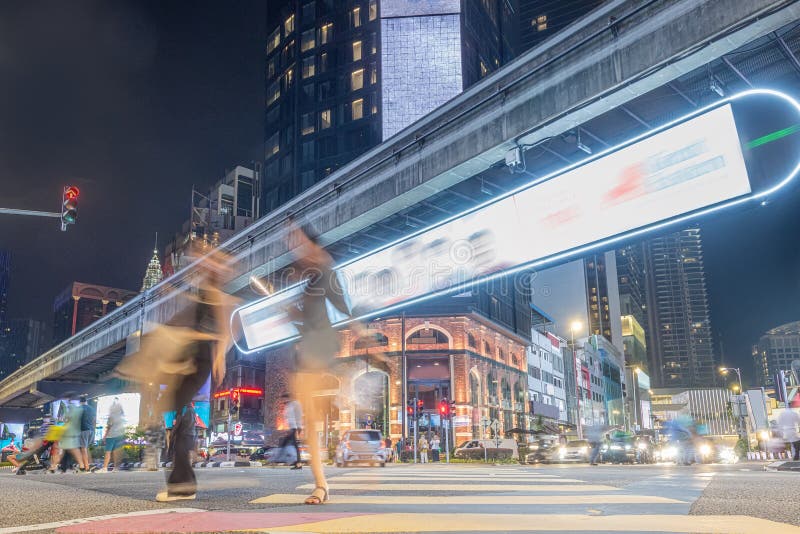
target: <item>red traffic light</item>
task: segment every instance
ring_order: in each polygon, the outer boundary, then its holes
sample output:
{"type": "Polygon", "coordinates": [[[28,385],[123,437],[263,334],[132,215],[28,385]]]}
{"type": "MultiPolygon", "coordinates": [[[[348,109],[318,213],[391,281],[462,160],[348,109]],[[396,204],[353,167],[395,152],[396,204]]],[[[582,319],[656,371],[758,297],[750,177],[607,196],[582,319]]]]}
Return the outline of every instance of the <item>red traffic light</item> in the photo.
{"type": "Polygon", "coordinates": [[[65,199],[76,199],[79,195],[80,191],[78,190],[80,189],[75,186],[67,186],[64,191],[64,195],[65,199]]]}
{"type": "Polygon", "coordinates": [[[77,217],[77,209],[79,193],[79,189],[75,186],[66,186],[63,191],[62,200],[61,227],[64,232],[69,224],[75,224],[77,217]]]}
{"type": "Polygon", "coordinates": [[[442,417],[447,417],[449,413],[449,405],[446,399],[442,399],[439,404],[439,412],[442,417]]]}

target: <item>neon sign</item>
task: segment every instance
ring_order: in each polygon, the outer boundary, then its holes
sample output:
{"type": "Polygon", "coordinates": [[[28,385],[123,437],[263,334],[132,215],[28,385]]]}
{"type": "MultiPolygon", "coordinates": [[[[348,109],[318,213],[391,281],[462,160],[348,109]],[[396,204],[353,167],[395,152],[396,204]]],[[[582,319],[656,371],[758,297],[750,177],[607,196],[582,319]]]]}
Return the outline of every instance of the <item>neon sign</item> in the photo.
{"type": "MultiPolygon", "coordinates": [[[[548,266],[604,247],[747,202],[758,200],[780,189],[797,176],[800,164],[793,162],[786,176],[778,180],[749,175],[737,126],[741,117],[733,109],[746,99],[788,107],[791,113],[781,110],[776,115],[795,122],[800,115],[800,104],[793,98],[772,90],[753,90],[731,96],[597,154],[350,261],[336,268],[352,310],[352,319],[329,307],[331,321],[342,326],[350,320],[364,319],[520,271],[548,266]]],[[[286,311],[299,301],[305,286],[298,284],[235,310],[231,318],[232,329],[243,332],[243,339],[236,340],[237,348],[246,354],[298,338],[298,331],[286,311]]]]}
{"type": "Polygon", "coordinates": [[[214,399],[230,396],[234,392],[235,392],[241,395],[247,395],[260,396],[264,393],[262,389],[256,388],[231,388],[233,389],[225,390],[214,393],[214,399]]]}

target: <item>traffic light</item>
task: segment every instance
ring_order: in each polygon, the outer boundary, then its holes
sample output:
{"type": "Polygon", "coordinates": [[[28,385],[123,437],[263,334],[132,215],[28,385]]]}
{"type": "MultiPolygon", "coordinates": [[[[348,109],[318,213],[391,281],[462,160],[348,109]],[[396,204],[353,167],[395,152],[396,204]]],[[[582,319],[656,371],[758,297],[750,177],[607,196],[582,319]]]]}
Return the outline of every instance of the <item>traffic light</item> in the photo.
{"type": "Polygon", "coordinates": [[[66,231],[68,225],[76,223],[77,215],[78,198],[80,193],[78,188],[74,186],[67,186],[63,189],[62,200],[61,227],[62,231],[66,231]]]}
{"type": "Polygon", "coordinates": [[[424,402],[421,398],[417,400],[416,409],[416,418],[418,419],[422,417],[424,409],[424,402]]]}
{"type": "Polygon", "coordinates": [[[235,390],[231,390],[230,399],[230,414],[233,415],[238,413],[240,405],[240,395],[239,391],[234,389],[235,390]]]}
{"type": "Polygon", "coordinates": [[[442,419],[446,419],[449,418],[450,409],[450,405],[446,399],[442,399],[439,404],[439,414],[442,419]]]}
{"type": "Polygon", "coordinates": [[[410,419],[414,417],[415,415],[414,405],[413,401],[409,400],[407,404],[407,417],[410,419]]]}

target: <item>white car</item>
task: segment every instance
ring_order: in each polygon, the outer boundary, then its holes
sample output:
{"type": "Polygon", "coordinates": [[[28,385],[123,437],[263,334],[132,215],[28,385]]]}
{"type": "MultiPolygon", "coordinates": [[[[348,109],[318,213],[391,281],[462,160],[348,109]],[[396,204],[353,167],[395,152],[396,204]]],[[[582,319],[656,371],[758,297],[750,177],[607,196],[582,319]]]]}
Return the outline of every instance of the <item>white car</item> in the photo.
{"type": "Polygon", "coordinates": [[[368,430],[353,430],[345,432],[336,449],[334,462],[337,467],[348,466],[355,463],[372,464],[377,464],[384,467],[388,457],[388,452],[384,445],[384,441],[380,431],[376,430],[368,430]]]}

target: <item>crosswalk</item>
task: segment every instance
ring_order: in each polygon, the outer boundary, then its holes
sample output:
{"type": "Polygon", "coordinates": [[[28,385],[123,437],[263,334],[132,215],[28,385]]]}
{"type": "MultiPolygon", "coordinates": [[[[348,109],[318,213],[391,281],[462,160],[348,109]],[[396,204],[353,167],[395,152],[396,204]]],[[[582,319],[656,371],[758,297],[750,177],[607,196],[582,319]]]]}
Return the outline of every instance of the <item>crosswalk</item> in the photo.
{"type": "MultiPolygon", "coordinates": [[[[767,532],[800,532],[800,528],[746,516],[707,516],[689,515],[691,505],[708,483],[708,477],[698,476],[689,481],[676,481],[664,478],[647,485],[637,484],[635,489],[586,481],[525,467],[509,466],[415,465],[381,469],[337,470],[328,480],[331,498],[324,507],[302,507],[303,522],[262,531],[279,532],[523,532],[733,532],[763,534],[767,532]]],[[[254,505],[277,505],[282,512],[300,505],[315,485],[306,483],[296,486],[296,492],[266,495],[250,502],[254,505]]]]}

